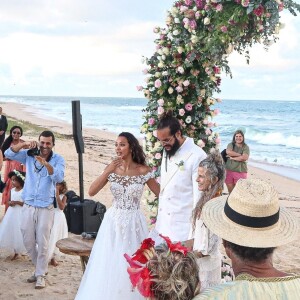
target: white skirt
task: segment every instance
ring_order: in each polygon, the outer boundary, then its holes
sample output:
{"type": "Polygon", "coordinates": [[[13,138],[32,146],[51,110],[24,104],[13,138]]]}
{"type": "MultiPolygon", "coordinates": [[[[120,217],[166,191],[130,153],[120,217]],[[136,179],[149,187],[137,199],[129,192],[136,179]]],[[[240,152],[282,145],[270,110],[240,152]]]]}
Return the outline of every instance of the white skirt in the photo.
{"type": "Polygon", "coordinates": [[[26,254],[27,252],[24,245],[23,240],[23,236],[21,230],[22,206],[17,205],[13,207],[9,206],[7,211],[0,225],[0,247],[8,250],[14,253],[22,254],[26,254]]]}
{"type": "Polygon", "coordinates": [[[58,208],[55,208],[54,219],[53,228],[52,226],[51,233],[49,242],[48,253],[48,259],[50,260],[60,255],[60,251],[59,250],[56,246],[56,242],[61,239],[67,238],[68,236],[68,229],[66,220],[64,212],[58,208]]]}
{"type": "Polygon", "coordinates": [[[142,300],[145,298],[140,295],[138,291],[133,291],[127,270],[128,264],[124,256],[125,253],[132,255],[139,248],[142,241],[147,237],[148,231],[146,221],[140,210],[123,210],[110,207],[107,211],[96,238],[86,270],[84,274],[78,291],[75,300],[100,300],[142,300]]]}

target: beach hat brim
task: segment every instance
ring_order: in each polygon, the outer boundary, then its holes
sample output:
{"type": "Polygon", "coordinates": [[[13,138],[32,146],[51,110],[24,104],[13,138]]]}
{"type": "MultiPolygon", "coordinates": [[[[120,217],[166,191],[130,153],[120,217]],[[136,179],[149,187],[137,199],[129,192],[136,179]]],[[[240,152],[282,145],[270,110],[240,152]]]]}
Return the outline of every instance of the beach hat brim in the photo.
{"type": "Polygon", "coordinates": [[[224,207],[228,196],[221,196],[207,202],[203,207],[201,217],[207,227],[214,233],[223,239],[242,246],[257,248],[265,248],[281,246],[294,240],[297,236],[299,225],[298,220],[286,209],[280,206],[280,215],[278,223],[268,228],[255,228],[243,226],[235,223],[226,216],[224,212],[224,207]]]}

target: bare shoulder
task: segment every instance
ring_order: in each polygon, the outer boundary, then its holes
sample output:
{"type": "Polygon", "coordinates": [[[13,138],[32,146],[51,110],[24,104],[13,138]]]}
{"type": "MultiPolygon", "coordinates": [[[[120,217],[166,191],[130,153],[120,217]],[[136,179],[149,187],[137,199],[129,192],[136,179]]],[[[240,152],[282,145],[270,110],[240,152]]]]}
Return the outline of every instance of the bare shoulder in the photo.
{"type": "Polygon", "coordinates": [[[150,172],[151,170],[152,169],[148,166],[144,165],[137,165],[137,168],[139,175],[144,175],[150,172]]]}

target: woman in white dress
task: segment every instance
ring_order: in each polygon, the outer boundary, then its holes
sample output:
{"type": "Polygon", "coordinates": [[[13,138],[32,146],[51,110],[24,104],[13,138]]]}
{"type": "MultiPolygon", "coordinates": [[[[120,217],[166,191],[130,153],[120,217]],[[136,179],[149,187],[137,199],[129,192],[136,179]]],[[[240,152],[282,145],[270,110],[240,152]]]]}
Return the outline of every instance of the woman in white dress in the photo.
{"type": "Polygon", "coordinates": [[[54,210],[54,221],[50,236],[48,252],[49,258],[51,265],[56,266],[58,265],[57,258],[59,257],[60,253],[59,249],[56,246],[56,242],[61,239],[68,238],[68,230],[67,223],[65,215],[63,211],[66,205],[67,199],[65,194],[67,191],[67,186],[65,180],[60,183],[56,183],[56,206],[54,210]]]}
{"type": "Polygon", "coordinates": [[[211,232],[204,224],[201,218],[201,212],[205,203],[222,194],[223,187],[225,176],[225,168],[222,157],[218,151],[212,150],[210,154],[199,164],[197,181],[198,183],[198,189],[203,192],[193,212],[192,223],[193,232],[192,237],[194,238],[186,243],[191,245],[198,257],[197,261],[199,265],[199,274],[201,285],[201,291],[208,287],[210,287],[221,283],[221,270],[222,256],[220,252],[220,245],[221,241],[219,237],[211,232]]]}
{"type": "Polygon", "coordinates": [[[137,291],[133,291],[127,272],[127,263],[123,255],[126,253],[133,254],[147,236],[148,232],[147,224],[145,218],[140,209],[140,202],[143,192],[145,183],[157,197],[159,193],[159,186],[155,179],[153,174],[145,162],[145,155],[138,141],[131,133],[123,132],[118,137],[115,143],[115,150],[117,157],[107,166],[103,172],[91,185],[89,191],[90,196],[97,194],[109,181],[111,185],[110,188],[114,199],[111,207],[107,210],[97,235],[89,260],[88,264],[75,299],[90,300],[99,299],[103,300],[138,299],[144,299],[137,291]]]}
{"type": "Polygon", "coordinates": [[[17,259],[20,254],[26,254],[26,250],[23,242],[23,238],[22,233],[20,228],[22,207],[24,203],[21,196],[25,178],[25,173],[17,170],[13,170],[7,175],[10,179],[12,184],[12,188],[10,192],[10,198],[8,202],[8,208],[6,213],[0,225],[0,247],[8,250],[13,253],[11,260],[17,259]]]}

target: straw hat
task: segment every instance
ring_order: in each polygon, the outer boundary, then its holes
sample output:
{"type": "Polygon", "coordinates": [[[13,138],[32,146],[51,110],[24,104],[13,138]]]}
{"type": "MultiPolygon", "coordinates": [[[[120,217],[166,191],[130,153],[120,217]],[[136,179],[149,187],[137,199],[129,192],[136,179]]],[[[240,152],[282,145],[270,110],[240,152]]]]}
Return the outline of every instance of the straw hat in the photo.
{"type": "Polygon", "coordinates": [[[289,243],[295,239],[299,228],[299,224],[296,218],[284,208],[279,206],[279,201],[277,192],[272,185],[264,181],[257,179],[240,179],[230,195],[218,197],[209,201],[204,205],[201,216],[206,226],[213,232],[225,240],[243,246],[258,248],[263,248],[274,247],[289,243]]]}

